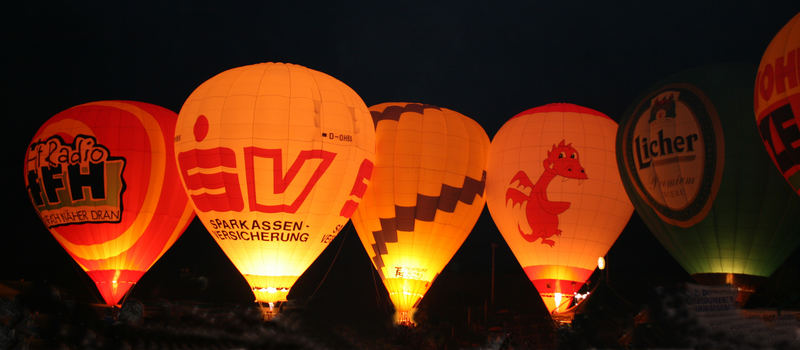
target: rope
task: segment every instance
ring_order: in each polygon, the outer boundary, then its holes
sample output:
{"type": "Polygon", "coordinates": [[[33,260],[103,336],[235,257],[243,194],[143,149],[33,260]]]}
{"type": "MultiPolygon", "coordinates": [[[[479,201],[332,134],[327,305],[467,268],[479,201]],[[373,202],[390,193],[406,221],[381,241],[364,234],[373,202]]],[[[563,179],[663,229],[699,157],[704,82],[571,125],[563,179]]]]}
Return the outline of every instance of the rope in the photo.
{"type": "Polygon", "coordinates": [[[380,292],[375,276],[376,272],[374,268],[374,265],[370,262],[371,263],[367,265],[369,269],[370,274],[372,278],[374,287],[375,289],[375,296],[376,306],[380,308],[384,308],[388,310],[386,303],[382,303],[383,299],[380,292]]]}
{"type": "MultiPolygon", "coordinates": [[[[309,297],[309,300],[313,299],[313,298],[321,286],[327,278],[338,257],[347,238],[349,230],[344,233],[344,236],[341,243],[340,243],[336,253],[326,272],[325,273],[315,289],[309,297]]],[[[349,227],[349,225],[346,225],[345,228],[349,227]]]]}

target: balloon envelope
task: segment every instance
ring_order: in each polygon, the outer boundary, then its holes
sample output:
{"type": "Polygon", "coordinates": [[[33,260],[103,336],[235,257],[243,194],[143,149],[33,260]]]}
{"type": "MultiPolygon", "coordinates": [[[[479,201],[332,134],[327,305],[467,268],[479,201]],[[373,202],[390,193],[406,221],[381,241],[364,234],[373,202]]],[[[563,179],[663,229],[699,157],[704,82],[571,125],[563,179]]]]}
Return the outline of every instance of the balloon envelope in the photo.
{"type": "Polygon", "coordinates": [[[175,165],[172,140],[177,115],[169,110],[150,104],[128,101],[101,101],[79,105],[58,113],[42,125],[29,146],[25,163],[25,182],[32,202],[43,222],[57,240],[96,284],[107,305],[115,305],[139,279],[178,238],[195,215],[184,192],[180,190],[180,182],[175,165]]]}
{"type": "Polygon", "coordinates": [[[530,109],[515,116],[505,123],[497,133],[491,143],[487,179],[487,205],[496,225],[529,278],[536,287],[549,311],[557,313],[565,311],[566,307],[597,266],[598,258],[604,256],[615,241],[630,218],[633,208],[623,188],[615,161],[615,137],[618,124],[600,112],[574,104],[558,103],[530,109]]]}
{"type": "Polygon", "coordinates": [[[731,64],[701,68],[677,74],[654,86],[631,107],[622,119],[617,141],[619,166],[626,188],[639,214],[656,237],[685,270],[701,281],[713,274],[719,275],[722,282],[736,275],[768,277],[800,243],[797,227],[800,223],[800,202],[772,166],[752,121],[752,66],[731,64]]]}
{"type": "Polygon", "coordinates": [[[373,177],[361,204],[352,219],[359,236],[383,281],[395,306],[397,323],[413,323],[413,313],[436,277],[450,260],[469,234],[483,209],[485,202],[483,196],[489,139],[482,127],[472,119],[449,109],[418,103],[383,103],[369,108],[376,126],[376,161],[373,177]]]}
{"type": "Polygon", "coordinates": [[[795,191],[800,194],[800,131],[799,127],[800,117],[800,13],[798,13],[776,34],[765,51],[758,70],[755,87],[755,115],[762,140],[772,160],[795,191]]]}
{"type": "Polygon", "coordinates": [[[297,65],[277,63],[263,63],[226,70],[203,83],[186,99],[179,115],[175,141],[178,166],[186,190],[207,230],[248,282],[258,302],[271,303],[285,301],[289,290],[296,280],[328,245],[346,223],[363,195],[371,173],[374,150],[374,128],[366,105],[352,89],[329,75],[297,65]]]}

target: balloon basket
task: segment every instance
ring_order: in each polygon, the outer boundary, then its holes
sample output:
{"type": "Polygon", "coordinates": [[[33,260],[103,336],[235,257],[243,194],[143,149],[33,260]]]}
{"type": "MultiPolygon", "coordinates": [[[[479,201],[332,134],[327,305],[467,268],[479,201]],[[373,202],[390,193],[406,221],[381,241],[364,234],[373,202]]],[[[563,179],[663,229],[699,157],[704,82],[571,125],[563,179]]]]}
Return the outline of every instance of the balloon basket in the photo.
{"type": "Polygon", "coordinates": [[[563,312],[553,313],[552,312],[551,317],[556,324],[561,325],[566,325],[571,324],[574,318],[574,312],[568,311],[563,312]]]}
{"type": "Polygon", "coordinates": [[[562,311],[554,310],[551,313],[551,317],[558,325],[562,325],[571,324],[575,316],[576,312],[578,308],[585,300],[581,300],[576,304],[569,306],[563,306],[561,307],[567,309],[562,311]]]}
{"type": "Polygon", "coordinates": [[[258,304],[264,321],[270,321],[276,317],[279,313],[283,302],[259,302],[258,304]]]}
{"type": "Polygon", "coordinates": [[[750,275],[729,273],[696,273],[691,276],[696,282],[702,285],[715,286],[720,286],[727,285],[737,288],[737,295],[736,302],[739,307],[744,307],[752,294],[754,294],[757,288],[764,284],[767,279],[766,277],[750,275]]]}
{"type": "Polygon", "coordinates": [[[560,298],[553,298],[556,299],[561,299],[556,304],[555,308],[550,311],[551,319],[558,325],[567,325],[572,323],[576,314],[582,312],[583,306],[586,301],[588,296],[592,292],[588,292],[584,295],[580,295],[583,297],[578,298],[574,295],[570,296],[563,296],[560,298]]]}
{"type": "Polygon", "coordinates": [[[416,310],[415,308],[410,310],[402,311],[396,311],[394,316],[396,325],[410,327],[415,327],[416,325],[413,319],[413,316],[416,310]]]}

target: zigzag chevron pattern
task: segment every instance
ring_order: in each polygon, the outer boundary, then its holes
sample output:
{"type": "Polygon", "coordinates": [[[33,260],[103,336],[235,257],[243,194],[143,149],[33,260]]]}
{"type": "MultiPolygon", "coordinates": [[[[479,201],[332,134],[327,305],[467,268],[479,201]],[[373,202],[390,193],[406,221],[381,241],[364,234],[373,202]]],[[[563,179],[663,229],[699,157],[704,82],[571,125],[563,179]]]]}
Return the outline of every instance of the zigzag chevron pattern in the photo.
{"type": "Polygon", "coordinates": [[[370,111],[375,125],[377,125],[379,121],[388,119],[389,120],[399,121],[401,114],[405,112],[413,112],[423,114],[425,109],[432,109],[441,110],[440,107],[428,104],[414,103],[410,103],[403,106],[389,106],[382,111],[370,111]]]}
{"type": "Polygon", "coordinates": [[[384,265],[381,256],[388,253],[386,243],[392,243],[397,242],[397,231],[413,231],[415,226],[415,220],[426,221],[434,221],[437,210],[450,213],[454,212],[458,201],[468,205],[472,204],[476,196],[483,197],[487,172],[483,171],[480,181],[466,176],[461,188],[450,186],[443,183],[439,196],[429,196],[417,194],[417,205],[409,207],[395,206],[395,217],[386,219],[380,217],[381,230],[372,232],[376,243],[371,245],[375,254],[373,260],[382,276],[381,269],[384,265]]]}

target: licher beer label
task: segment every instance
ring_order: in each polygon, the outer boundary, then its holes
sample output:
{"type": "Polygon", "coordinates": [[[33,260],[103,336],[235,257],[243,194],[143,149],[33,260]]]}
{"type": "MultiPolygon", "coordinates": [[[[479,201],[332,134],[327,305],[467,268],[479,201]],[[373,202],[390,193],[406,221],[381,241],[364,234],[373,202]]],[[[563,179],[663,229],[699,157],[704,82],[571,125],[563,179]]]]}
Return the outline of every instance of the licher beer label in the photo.
{"type": "Polygon", "coordinates": [[[121,221],[122,211],[122,197],[125,187],[123,176],[125,165],[125,158],[115,157],[101,144],[93,136],[77,135],[71,143],[66,142],[57,134],[46,139],[33,143],[28,150],[26,161],[27,190],[32,201],[47,228],[65,225],[88,223],[117,223],[121,221]]]}
{"type": "Polygon", "coordinates": [[[703,219],[707,214],[713,202],[720,184],[724,160],[724,140],[716,110],[700,90],[688,84],[672,84],[664,87],[642,100],[623,129],[624,164],[634,186],[640,195],[664,222],[681,227],[690,227],[703,219]]]}

